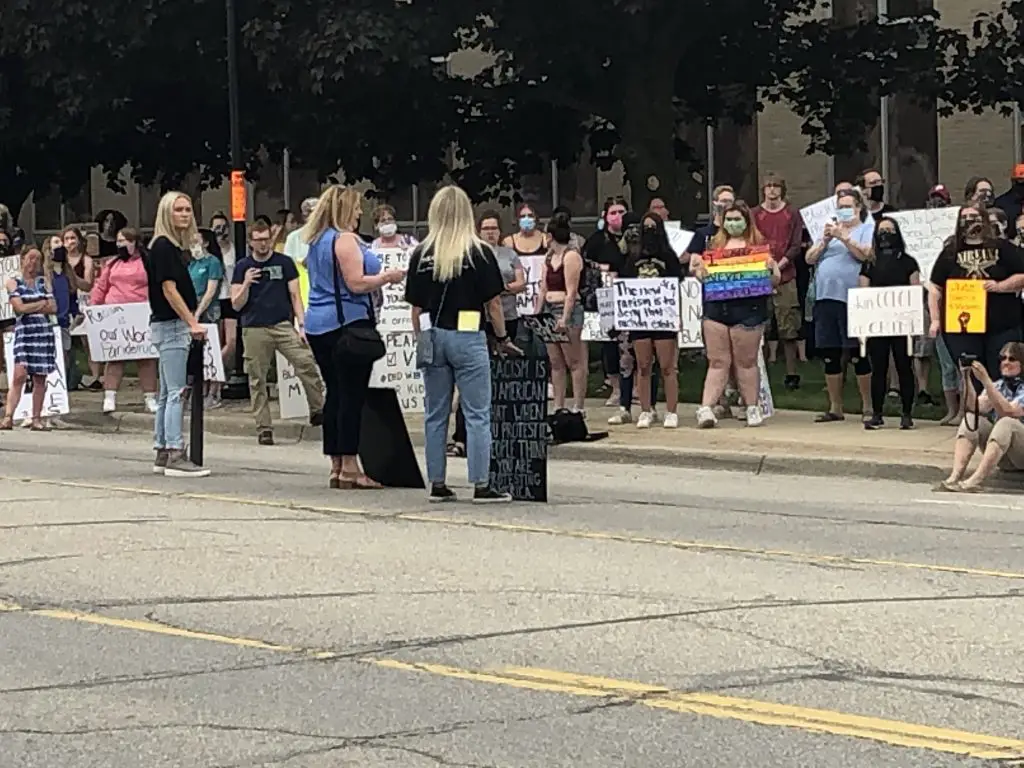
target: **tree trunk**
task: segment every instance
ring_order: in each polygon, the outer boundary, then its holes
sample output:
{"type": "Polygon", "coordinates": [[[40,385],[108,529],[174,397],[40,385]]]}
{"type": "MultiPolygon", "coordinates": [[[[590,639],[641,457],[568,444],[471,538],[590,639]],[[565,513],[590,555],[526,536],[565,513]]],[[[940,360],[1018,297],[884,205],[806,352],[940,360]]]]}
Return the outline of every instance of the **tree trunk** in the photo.
{"type": "MultiPolygon", "coordinates": [[[[835,183],[846,181],[853,183],[858,175],[866,169],[880,166],[881,152],[881,137],[879,128],[880,104],[879,99],[872,99],[874,118],[862,135],[848,137],[849,143],[848,150],[835,154],[835,183]],[[865,150],[856,145],[862,142],[867,146],[865,150]]],[[[835,0],[833,7],[833,15],[836,22],[841,25],[854,25],[860,21],[877,17],[877,0],[835,0]]]]}
{"type": "Polygon", "coordinates": [[[719,120],[715,129],[715,159],[716,183],[727,184],[733,187],[737,198],[743,200],[753,207],[760,202],[757,123],[755,117],[751,123],[746,125],[726,120],[719,120]]]}
{"type": "Polygon", "coordinates": [[[13,172],[0,172],[0,202],[6,205],[10,210],[12,218],[12,225],[17,223],[22,208],[33,191],[33,185],[27,176],[13,172]]]}

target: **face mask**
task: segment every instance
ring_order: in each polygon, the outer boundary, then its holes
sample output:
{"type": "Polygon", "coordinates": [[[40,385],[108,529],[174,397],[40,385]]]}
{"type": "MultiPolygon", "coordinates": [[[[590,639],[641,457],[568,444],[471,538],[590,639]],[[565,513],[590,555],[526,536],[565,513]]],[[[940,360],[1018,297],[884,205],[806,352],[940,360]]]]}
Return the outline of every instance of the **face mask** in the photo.
{"type": "Polygon", "coordinates": [[[623,214],[619,213],[608,214],[605,219],[608,229],[614,232],[620,231],[622,224],[623,214]]]}
{"type": "Polygon", "coordinates": [[[1012,377],[1004,377],[1003,382],[1012,390],[1016,390],[1024,381],[1020,376],[1014,376],[1012,377]]]}
{"type": "Polygon", "coordinates": [[[855,211],[851,208],[839,208],[836,212],[836,217],[839,222],[848,223],[853,222],[855,218],[855,211]]]}
{"type": "Polygon", "coordinates": [[[641,242],[643,250],[649,253],[654,253],[659,250],[660,242],[657,230],[653,228],[648,228],[644,227],[641,238],[641,242]]]}
{"type": "Polygon", "coordinates": [[[126,261],[131,258],[131,254],[128,248],[124,246],[118,248],[118,258],[123,261],[126,261]]]}
{"type": "Polygon", "coordinates": [[[966,225],[965,236],[971,239],[981,239],[984,229],[984,223],[976,220],[972,220],[966,225]]]}
{"type": "Polygon", "coordinates": [[[379,233],[382,237],[389,238],[395,236],[397,233],[397,224],[394,222],[387,222],[379,225],[379,233]]]}
{"type": "Polygon", "coordinates": [[[227,238],[229,231],[229,227],[225,224],[219,224],[211,228],[212,230],[217,237],[221,239],[227,238]]]}
{"type": "Polygon", "coordinates": [[[522,231],[528,233],[532,232],[535,229],[536,223],[532,217],[524,216],[519,219],[519,226],[522,231]]]}
{"type": "Polygon", "coordinates": [[[53,249],[52,256],[54,263],[62,264],[66,262],[67,258],[67,249],[62,246],[53,249]]]}
{"type": "Polygon", "coordinates": [[[994,200],[994,196],[992,191],[986,189],[978,192],[976,196],[979,202],[983,203],[987,206],[990,206],[994,200]]]}
{"type": "Polygon", "coordinates": [[[878,185],[869,189],[869,197],[872,202],[880,203],[884,201],[885,195],[885,185],[878,185]]]}
{"type": "Polygon", "coordinates": [[[895,252],[899,246],[898,238],[894,232],[879,232],[878,237],[878,245],[880,250],[891,253],[895,252]]]}
{"type": "Polygon", "coordinates": [[[723,225],[726,232],[730,235],[736,237],[741,236],[746,230],[747,226],[745,221],[730,220],[726,220],[723,225]]]}

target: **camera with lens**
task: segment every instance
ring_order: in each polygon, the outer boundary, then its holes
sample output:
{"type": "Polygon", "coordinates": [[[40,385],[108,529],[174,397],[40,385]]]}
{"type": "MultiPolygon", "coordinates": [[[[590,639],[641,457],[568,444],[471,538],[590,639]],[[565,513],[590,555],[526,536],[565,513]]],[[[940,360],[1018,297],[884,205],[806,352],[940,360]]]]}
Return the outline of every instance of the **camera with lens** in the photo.
{"type": "Polygon", "coordinates": [[[970,368],[974,363],[978,361],[978,355],[967,353],[962,353],[959,357],[959,366],[963,369],[970,368]]]}

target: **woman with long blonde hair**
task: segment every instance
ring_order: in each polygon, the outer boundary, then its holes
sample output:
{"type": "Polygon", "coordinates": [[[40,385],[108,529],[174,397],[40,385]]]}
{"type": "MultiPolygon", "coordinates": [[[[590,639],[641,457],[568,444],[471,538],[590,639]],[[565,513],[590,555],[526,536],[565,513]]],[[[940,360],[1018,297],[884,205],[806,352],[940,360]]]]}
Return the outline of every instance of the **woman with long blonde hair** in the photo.
{"type": "Polygon", "coordinates": [[[358,458],[362,414],[373,365],[384,353],[383,343],[377,333],[373,295],[386,285],[401,282],[405,273],[401,270],[382,270],[381,261],[356,233],[362,213],[363,195],[354,188],[334,185],[322,194],[302,231],[302,240],[310,245],[306,260],[310,287],[305,319],[305,332],[326,387],[323,421],[323,452],[332,459],[328,487],[347,490],[380,489],[382,485],[362,472],[358,458]]]}
{"type": "Polygon", "coordinates": [[[468,469],[476,503],[508,502],[512,496],[491,487],[489,474],[491,446],[491,379],[485,320],[488,315],[499,350],[518,352],[507,335],[501,299],[505,286],[494,250],[477,236],[472,206],[466,193],[456,186],[446,186],[435,194],[428,211],[428,235],[410,257],[405,299],[412,307],[412,323],[418,338],[417,358],[424,378],[426,452],[431,501],[453,501],[456,495],[446,485],[446,448],[453,389],[457,385],[466,422],[468,469]]]}
{"type": "Polygon", "coordinates": [[[156,456],[153,472],[171,477],[206,477],[210,470],[195,466],[186,455],[182,431],[183,415],[182,397],[187,385],[187,363],[191,340],[205,341],[206,331],[194,315],[199,303],[187,268],[192,247],[199,245],[199,237],[190,197],[180,192],[167,192],[159,202],[153,236],[149,246],[149,257],[145,262],[148,296],[151,312],[151,329],[152,341],[158,353],[159,387],[154,429],[156,456]]]}
{"type": "Polygon", "coordinates": [[[738,200],[725,207],[722,213],[722,228],[709,240],[705,254],[692,254],[690,271],[705,283],[703,333],[708,362],[701,407],[696,411],[699,428],[713,428],[717,422],[713,409],[722,396],[729,381],[730,371],[734,371],[738,389],[745,405],[747,427],[757,427],[763,423],[764,415],[758,403],[760,386],[758,358],[768,317],[768,299],[771,294],[771,286],[777,285],[781,277],[777,264],[771,257],[764,237],[757,229],[748,206],[738,200]],[[748,292],[738,291],[724,284],[716,285],[714,292],[708,287],[709,269],[717,261],[758,254],[761,250],[767,253],[766,265],[770,276],[770,285],[758,274],[748,281],[754,287],[748,292]]]}

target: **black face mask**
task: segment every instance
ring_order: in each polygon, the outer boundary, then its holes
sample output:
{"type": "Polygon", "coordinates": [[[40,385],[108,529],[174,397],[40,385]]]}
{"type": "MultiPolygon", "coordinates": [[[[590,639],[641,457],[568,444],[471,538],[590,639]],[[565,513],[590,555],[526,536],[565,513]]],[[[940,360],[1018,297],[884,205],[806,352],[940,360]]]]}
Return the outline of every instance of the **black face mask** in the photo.
{"type": "Polygon", "coordinates": [[[1009,388],[1015,392],[1021,385],[1024,381],[1019,375],[1014,377],[1006,377],[1002,380],[1009,388]]]}
{"type": "Polygon", "coordinates": [[[880,203],[884,201],[885,195],[885,185],[878,185],[869,189],[869,199],[873,202],[880,203]]]}
{"type": "Polygon", "coordinates": [[[130,259],[132,255],[127,247],[118,247],[118,258],[123,261],[126,261],[130,259]]]}
{"type": "Polygon", "coordinates": [[[54,263],[62,264],[67,262],[67,249],[62,246],[53,249],[52,255],[54,263]]]}
{"type": "Polygon", "coordinates": [[[899,248],[899,239],[895,232],[879,232],[877,238],[879,251],[884,253],[891,254],[897,253],[899,248]]]}
{"type": "Polygon", "coordinates": [[[641,242],[643,251],[649,253],[655,253],[659,250],[660,242],[657,230],[653,228],[644,228],[641,238],[641,242]]]}

